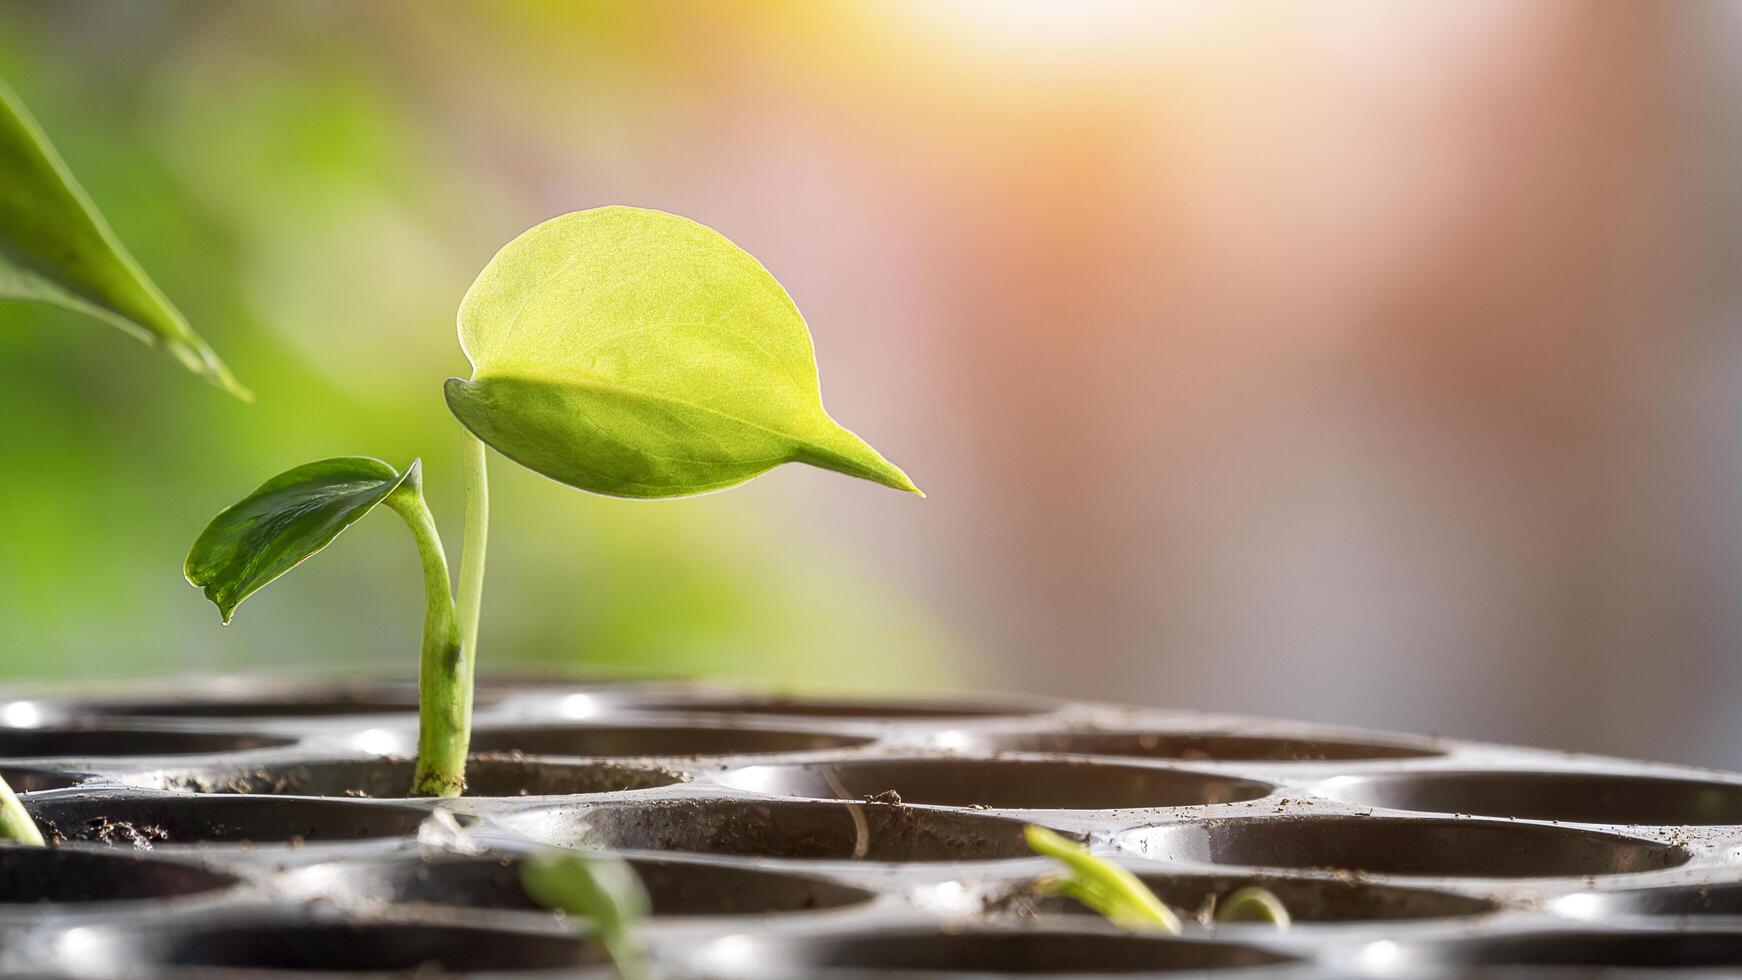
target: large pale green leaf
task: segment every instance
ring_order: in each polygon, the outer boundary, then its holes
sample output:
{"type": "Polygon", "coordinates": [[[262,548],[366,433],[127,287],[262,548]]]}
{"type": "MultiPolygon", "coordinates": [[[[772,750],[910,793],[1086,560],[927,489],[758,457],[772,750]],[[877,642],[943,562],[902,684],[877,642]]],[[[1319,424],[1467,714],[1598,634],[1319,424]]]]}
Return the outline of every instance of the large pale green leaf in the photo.
{"type": "Polygon", "coordinates": [[[191,371],[245,400],[251,397],[129,255],[51,145],[44,133],[12,91],[0,82],[0,301],[42,302],[99,318],[165,351],[191,371]]]}
{"type": "Polygon", "coordinates": [[[754,258],[715,231],[687,219],[658,211],[609,207],[563,215],[534,227],[505,246],[484,269],[461,301],[459,339],[474,369],[472,380],[450,379],[445,393],[455,417],[487,444],[530,469],[583,490],[624,497],[670,497],[730,488],[785,462],[803,462],[918,494],[907,475],[830,417],[822,406],[814,352],[806,323],[782,287],[754,258]]]}
{"type": "Polygon", "coordinates": [[[304,464],[276,476],[213,519],[191,548],[184,565],[185,577],[217,605],[226,624],[237,606],[252,593],[267,585],[331,543],[341,532],[385,500],[403,484],[418,486],[421,465],[415,460],[403,475],[381,460],[364,457],[340,457],[304,464]]]}

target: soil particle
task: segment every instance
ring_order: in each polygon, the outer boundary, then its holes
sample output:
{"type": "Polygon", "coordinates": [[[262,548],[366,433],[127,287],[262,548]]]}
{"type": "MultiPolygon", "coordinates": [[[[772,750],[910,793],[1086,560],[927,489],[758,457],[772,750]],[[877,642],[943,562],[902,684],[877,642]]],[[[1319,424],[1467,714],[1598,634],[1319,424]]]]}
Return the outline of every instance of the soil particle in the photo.
{"type": "Polygon", "coordinates": [[[98,817],[85,821],[71,835],[54,826],[49,826],[51,842],[58,844],[73,841],[92,841],[110,845],[129,844],[139,850],[151,850],[154,843],[167,842],[170,838],[169,832],[161,826],[120,821],[113,821],[105,817],[98,817]]]}

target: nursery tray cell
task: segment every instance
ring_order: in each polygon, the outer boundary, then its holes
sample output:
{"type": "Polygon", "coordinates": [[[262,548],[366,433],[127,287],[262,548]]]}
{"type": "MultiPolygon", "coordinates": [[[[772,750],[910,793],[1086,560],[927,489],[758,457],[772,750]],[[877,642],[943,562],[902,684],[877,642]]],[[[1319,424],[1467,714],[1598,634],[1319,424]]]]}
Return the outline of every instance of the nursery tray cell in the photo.
{"type": "MultiPolygon", "coordinates": [[[[307,898],[346,902],[517,911],[542,911],[521,886],[520,859],[512,856],[435,856],[376,862],[366,861],[339,862],[302,869],[286,877],[284,887],[307,898]]],[[[719,864],[657,859],[635,859],[631,864],[647,891],[653,916],[743,916],[843,908],[870,902],[876,894],[822,877],[719,864]]]]}
{"type": "Polygon", "coordinates": [[[506,972],[568,970],[606,963],[604,952],[590,942],[559,934],[521,932],[464,926],[390,922],[353,923],[288,921],[275,917],[261,921],[150,927],[80,927],[62,934],[57,940],[66,959],[81,966],[83,974],[135,976],[146,970],[153,976],[181,976],[184,972],[220,969],[301,973],[388,973],[426,977],[466,971],[506,972]]]}
{"type": "MultiPolygon", "coordinates": [[[[1337,877],[1301,878],[1144,873],[1138,876],[1149,889],[1186,919],[1207,908],[1212,912],[1233,893],[1246,887],[1261,887],[1276,895],[1296,923],[1364,923],[1457,918],[1489,914],[1501,907],[1491,899],[1425,888],[1390,885],[1337,877]]],[[[1077,902],[1061,898],[1028,898],[1016,902],[1017,911],[1044,914],[1088,915],[1090,910],[1077,902]]]]}
{"type": "Polygon", "coordinates": [[[1564,896],[1553,904],[1555,913],[1576,918],[1601,919],[1613,916],[1723,916],[1742,917],[1742,880],[1694,885],[1576,893],[1564,896]]]}
{"type": "Polygon", "coordinates": [[[1410,811],[1459,813],[1482,816],[1600,824],[1645,825],[1711,825],[1742,824],[1742,782],[1585,772],[1501,771],[1446,771],[1340,777],[1318,787],[1323,796],[1349,803],[1410,811]]]}
{"type": "Polygon", "coordinates": [[[725,799],[706,801],[676,801],[630,805],[608,804],[530,814],[521,829],[540,842],[596,850],[667,851],[766,858],[852,860],[860,848],[864,860],[904,862],[968,861],[1030,856],[1020,822],[971,812],[882,804],[760,802],[725,799]],[[854,813],[865,823],[862,837],[854,813]]]}
{"type": "Polygon", "coordinates": [[[479,752],[517,752],[532,755],[596,757],[697,757],[787,753],[849,748],[871,743],[870,737],[816,732],[719,726],[543,726],[480,727],[473,733],[472,750],[479,752]]]}
{"type": "MultiPolygon", "coordinates": [[[[336,760],[328,759],[249,766],[170,771],[142,777],[142,781],[166,789],[204,793],[277,795],[389,799],[408,797],[414,769],[411,759],[336,760]]],[[[468,761],[466,795],[481,797],[549,796],[621,792],[669,785],[681,781],[684,776],[671,770],[592,763],[569,763],[505,756],[477,756],[468,761]]]]}
{"type": "Polygon", "coordinates": [[[1285,954],[1246,945],[1142,935],[1056,931],[899,930],[880,933],[821,937],[784,937],[737,935],[720,941],[703,951],[696,964],[708,977],[778,980],[837,976],[934,976],[952,973],[1073,976],[1191,973],[1259,968],[1294,962],[1285,954]]]}
{"type": "Polygon", "coordinates": [[[79,785],[85,781],[85,777],[77,774],[44,769],[7,766],[0,766],[0,776],[10,788],[19,793],[37,792],[70,788],[79,785]]]}
{"type": "Polygon", "coordinates": [[[236,875],[203,865],[166,860],[138,855],[71,847],[45,848],[11,846],[0,848],[0,903],[11,906],[122,902],[176,898],[208,893],[233,887],[241,881],[236,875]]]}
{"type": "Polygon", "coordinates": [[[1395,819],[1380,817],[1334,817],[1235,819],[1176,824],[1130,835],[1126,841],[1146,857],[1168,861],[1267,868],[1317,869],[1392,875],[1498,878],[1610,875],[1661,870],[1685,864],[1691,856],[1679,847],[1610,834],[1536,824],[1466,819],[1395,819]]]}
{"type": "Polygon", "coordinates": [[[1186,731],[1083,731],[990,733],[953,730],[939,735],[936,744],[960,751],[1041,753],[1186,761],[1237,762],[1304,762],[1427,759],[1444,754],[1436,748],[1397,742],[1277,737],[1186,731]]]}
{"type": "Polygon", "coordinates": [[[121,699],[81,702],[65,706],[71,714],[118,718],[239,719],[317,718],[408,713],[417,711],[416,686],[384,685],[360,687],[344,686],[294,687],[283,691],[272,689],[177,698],[121,699]]]}
{"type": "Polygon", "coordinates": [[[1418,947],[1388,948],[1380,958],[1388,968],[1382,975],[1432,976],[1469,975],[1471,970],[1482,970],[1481,976],[1506,975],[1528,968],[1534,970],[1526,976],[1542,976],[1545,969],[1550,977],[1589,976],[1600,970],[1604,976],[1621,971],[1652,971],[1677,968],[1723,969],[1721,975],[1731,975],[1742,966],[1742,933],[1729,931],[1695,932],[1656,931],[1619,933],[1552,931],[1535,934],[1502,936],[1466,942],[1424,944],[1418,947]]]}
{"type": "Polygon", "coordinates": [[[759,765],[728,772],[719,780],[727,785],[767,794],[820,799],[876,799],[945,806],[1014,809],[1099,809],[1198,806],[1254,800],[1268,795],[1273,787],[1261,782],[1168,768],[1065,761],[976,760],[956,758],[930,758],[788,765],[759,765]]]}
{"type": "Polygon", "coordinates": [[[80,728],[0,729],[0,758],[113,758],[151,756],[178,756],[238,752],[292,745],[296,739],[249,734],[166,730],[146,728],[80,728]]]}
{"type": "Polygon", "coordinates": [[[867,700],[800,698],[732,698],[667,695],[640,699],[631,706],[639,709],[722,715],[902,721],[910,722],[1030,716],[1056,710],[1056,704],[1037,700],[946,701],[942,700],[867,700]]]}
{"type": "Polygon", "coordinates": [[[301,843],[414,836],[430,811],[417,807],[334,800],[233,796],[137,796],[113,795],[26,799],[26,806],[50,838],[146,848],[161,844],[301,843]]]}

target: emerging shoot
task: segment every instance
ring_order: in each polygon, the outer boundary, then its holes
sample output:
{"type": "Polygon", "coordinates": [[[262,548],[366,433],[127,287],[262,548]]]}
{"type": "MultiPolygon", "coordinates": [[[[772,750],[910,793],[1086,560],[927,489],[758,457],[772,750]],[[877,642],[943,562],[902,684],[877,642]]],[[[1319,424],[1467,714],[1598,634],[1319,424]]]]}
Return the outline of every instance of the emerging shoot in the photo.
{"type": "MultiPolygon", "coordinates": [[[[1040,879],[1035,888],[1042,894],[1073,899],[1118,926],[1134,931],[1163,931],[1178,935],[1182,927],[1180,918],[1131,872],[1109,861],[1093,856],[1087,848],[1041,827],[1030,825],[1023,832],[1032,851],[1063,863],[1067,873],[1040,879]]],[[[1235,922],[1270,922],[1279,930],[1289,929],[1292,919],[1283,904],[1271,891],[1258,887],[1244,887],[1231,894],[1216,907],[1213,893],[1200,917],[1204,924],[1235,922]]]]}
{"type": "Polygon", "coordinates": [[[472,378],[446,382],[447,405],[464,428],[463,462],[467,507],[457,598],[433,519],[424,505],[416,463],[401,474],[378,460],[350,456],[287,470],[214,519],[187,556],[186,577],[217,604],[226,623],[240,601],[329,544],[345,527],[382,502],[402,515],[416,538],[426,585],[425,631],[419,676],[420,732],[413,795],[456,796],[464,788],[488,523],[486,446],[550,479],[593,493],[632,498],[678,497],[731,488],[786,462],[801,462],[919,494],[906,475],[824,411],[809,329],[783,288],[754,258],[705,225],[659,211],[611,207],[562,215],[525,232],[498,252],[466,293],[459,310],[459,341],[473,368],[472,378]]]}
{"type": "Polygon", "coordinates": [[[1087,848],[1041,827],[1030,825],[1024,831],[1027,842],[1036,853],[1055,859],[1065,866],[1065,874],[1044,878],[1037,887],[1042,893],[1072,898],[1120,927],[1134,931],[1160,931],[1177,934],[1182,930],[1181,920],[1133,874],[1120,866],[1092,855],[1087,848]]]}
{"type": "Polygon", "coordinates": [[[649,980],[652,976],[635,930],[650,912],[647,894],[629,864],[619,859],[600,856],[585,857],[571,852],[546,852],[527,859],[521,866],[521,883],[530,898],[542,907],[585,918],[592,924],[593,934],[606,949],[621,980],[649,980]]]}
{"type": "Polygon", "coordinates": [[[1237,890],[1221,903],[1215,915],[1215,922],[1270,922],[1280,931],[1291,928],[1291,918],[1285,906],[1272,892],[1264,888],[1249,886],[1237,890]]]}

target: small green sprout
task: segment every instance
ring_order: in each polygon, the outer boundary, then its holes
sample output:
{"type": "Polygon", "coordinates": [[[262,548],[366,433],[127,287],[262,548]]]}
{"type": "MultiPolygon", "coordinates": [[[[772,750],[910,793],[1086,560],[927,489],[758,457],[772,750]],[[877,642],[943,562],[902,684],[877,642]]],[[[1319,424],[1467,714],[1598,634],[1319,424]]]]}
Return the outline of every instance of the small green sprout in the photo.
{"type": "Polygon", "coordinates": [[[549,852],[530,857],[521,864],[520,880],[529,897],[542,907],[585,918],[591,923],[593,933],[610,955],[621,980],[648,980],[652,975],[635,931],[649,913],[649,898],[632,868],[620,859],[601,856],[584,856],[570,852],[549,852]]]}
{"type": "MultiPolygon", "coordinates": [[[[189,370],[244,401],[252,398],[129,254],[25,106],[5,83],[0,81],[0,302],[40,303],[76,312],[108,323],[150,345],[160,347],[189,370]]],[[[0,779],[0,838],[41,847],[46,841],[10,786],[0,779]]]]}
{"type": "Polygon", "coordinates": [[[401,515],[413,532],[425,575],[426,611],[419,673],[420,731],[412,795],[457,796],[464,788],[487,538],[488,492],[485,446],[553,480],[593,493],[630,498],[676,497],[727,489],[787,462],[802,462],[919,495],[909,477],[823,410],[811,334],[788,294],[754,258],[712,229],[673,214],[625,207],[608,207],[551,218],[509,242],[486,266],[460,303],[458,339],[473,368],[472,378],[446,381],[445,400],[462,427],[467,506],[457,590],[451,587],[445,553],[422,493],[418,462],[401,471],[377,459],[346,457],[308,464],[280,474],[216,517],[196,541],[185,562],[186,577],[217,605],[226,623],[242,600],[330,544],[343,529],[382,503],[401,515]]]}
{"type": "Polygon", "coordinates": [[[1064,865],[1067,873],[1042,879],[1037,887],[1042,893],[1072,898],[1120,927],[1135,931],[1160,931],[1179,935],[1183,926],[1178,916],[1128,870],[1091,854],[1087,848],[1041,827],[1030,825],[1024,831],[1028,846],[1037,853],[1055,859],[1064,865]]]}
{"type": "MultiPolygon", "coordinates": [[[[1030,825],[1023,832],[1032,851],[1062,862],[1068,873],[1041,879],[1036,887],[1040,893],[1074,899],[1118,926],[1135,931],[1162,931],[1177,934],[1183,929],[1180,918],[1131,872],[1109,861],[1093,856],[1087,848],[1041,827],[1030,825]]],[[[1279,930],[1287,930],[1292,919],[1281,901],[1272,892],[1256,886],[1240,888],[1222,901],[1212,917],[1215,922],[1270,922],[1279,930]]]]}
{"type": "Polygon", "coordinates": [[[1251,886],[1238,889],[1221,902],[1215,914],[1215,921],[1219,923],[1236,922],[1270,922],[1280,931],[1289,929],[1292,924],[1290,914],[1280,900],[1270,891],[1260,887],[1251,886]]]}

